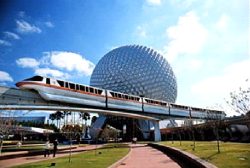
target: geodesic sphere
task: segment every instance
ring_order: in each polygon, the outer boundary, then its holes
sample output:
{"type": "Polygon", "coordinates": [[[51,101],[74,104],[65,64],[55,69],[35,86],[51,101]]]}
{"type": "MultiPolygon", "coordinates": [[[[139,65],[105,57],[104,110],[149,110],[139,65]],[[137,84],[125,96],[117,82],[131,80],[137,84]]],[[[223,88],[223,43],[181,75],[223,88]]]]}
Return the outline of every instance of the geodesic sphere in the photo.
{"type": "Polygon", "coordinates": [[[154,50],[144,46],[134,45],[130,45],[128,46],[124,46],[114,49],[105,55],[101,59],[96,66],[92,74],[90,81],[90,85],[101,88],[120,92],[135,95],[142,96],[154,99],[167,101],[170,102],[175,102],[177,95],[177,85],[175,76],[171,67],[165,58],[154,50]]]}

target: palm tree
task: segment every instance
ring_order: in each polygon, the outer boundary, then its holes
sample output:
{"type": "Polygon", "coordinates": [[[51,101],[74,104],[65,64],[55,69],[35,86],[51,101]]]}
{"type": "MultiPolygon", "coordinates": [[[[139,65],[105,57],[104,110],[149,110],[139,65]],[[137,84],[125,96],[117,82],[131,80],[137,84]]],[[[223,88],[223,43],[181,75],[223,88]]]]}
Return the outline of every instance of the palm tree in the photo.
{"type": "Polygon", "coordinates": [[[49,116],[49,119],[52,120],[52,124],[54,124],[54,120],[56,119],[55,113],[51,113],[49,116]]]}
{"type": "Polygon", "coordinates": [[[68,125],[68,115],[71,115],[71,112],[67,111],[65,111],[63,112],[64,124],[67,125],[68,125]]]}
{"type": "Polygon", "coordinates": [[[55,114],[55,118],[57,121],[57,127],[60,128],[60,122],[59,122],[64,116],[62,112],[61,111],[57,111],[53,114],[55,114]]]}
{"type": "Polygon", "coordinates": [[[84,121],[85,119],[85,125],[87,125],[87,120],[91,119],[90,118],[90,114],[88,113],[80,113],[80,119],[81,117],[84,121]]]}
{"type": "Polygon", "coordinates": [[[91,120],[91,126],[97,119],[97,117],[95,116],[93,116],[91,120]]]}

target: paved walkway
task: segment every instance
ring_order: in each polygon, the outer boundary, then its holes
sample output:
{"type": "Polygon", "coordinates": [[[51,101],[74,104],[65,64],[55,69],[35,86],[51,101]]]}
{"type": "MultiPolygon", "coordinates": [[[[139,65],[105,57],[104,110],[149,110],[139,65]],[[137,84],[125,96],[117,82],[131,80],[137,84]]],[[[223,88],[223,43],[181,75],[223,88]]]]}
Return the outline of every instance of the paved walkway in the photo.
{"type": "MultiPolygon", "coordinates": [[[[40,161],[49,160],[49,159],[53,159],[53,155],[51,153],[50,157],[46,157],[46,159],[43,155],[31,156],[20,157],[16,158],[3,160],[0,161],[0,168],[7,168],[18,165],[40,161]]],[[[72,149],[72,154],[76,154],[87,150],[93,150],[93,149],[102,147],[104,145],[90,145],[83,147],[79,147],[75,149],[72,149]]],[[[57,153],[55,158],[66,156],[68,156],[70,151],[71,150],[65,150],[57,153]]]]}
{"type": "Polygon", "coordinates": [[[120,168],[169,168],[180,168],[180,166],[175,162],[168,157],[168,156],[157,150],[144,144],[135,144],[137,145],[132,145],[131,151],[127,159],[126,159],[117,167],[120,168]]]}

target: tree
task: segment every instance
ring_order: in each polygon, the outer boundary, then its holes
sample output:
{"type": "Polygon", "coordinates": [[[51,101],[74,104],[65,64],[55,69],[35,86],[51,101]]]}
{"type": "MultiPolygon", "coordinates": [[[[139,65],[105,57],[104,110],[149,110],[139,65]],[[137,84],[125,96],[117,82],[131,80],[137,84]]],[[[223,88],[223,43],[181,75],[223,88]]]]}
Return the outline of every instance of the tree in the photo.
{"type": "Polygon", "coordinates": [[[70,111],[64,111],[63,114],[64,121],[64,125],[68,125],[68,116],[72,114],[71,113],[70,111]]]}
{"type": "Polygon", "coordinates": [[[87,120],[91,119],[90,118],[90,114],[88,113],[80,113],[80,119],[81,117],[84,121],[85,119],[85,125],[87,125],[87,120]]]}
{"type": "Polygon", "coordinates": [[[120,130],[114,128],[109,125],[107,125],[103,130],[100,136],[100,138],[104,139],[106,141],[111,140],[109,139],[116,140],[117,140],[118,135],[120,132],[120,130]]]}
{"type": "Polygon", "coordinates": [[[184,120],[184,124],[186,127],[188,131],[189,139],[192,139],[193,143],[193,147],[192,150],[195,151],[196,143],[195,134],[194,130],[195,132],[195,129],[193,125],[193,121],[191,117],[189,118],[188,118],[184,120]]]}
{"type": "Polygon", "coordinates": [[[250,111],[250,84],[248,79],[246,79],[246,87],[240,87],[238,90],[230,92],[230,100],[227,101],[227,104],[234,110],[240,114],[245,114],[250,111]]]}
{"type": "Polygon", "coordinates": [[[61,120],[64,116],[62,112],[61,111],[57,111],[53,114],[55,114],[55,118],[57,121],[57,127],[60,128],[60,122],[61,120]]]}
{"type": "Polygon", "coordinates": [[[210,119],[211,120],[209,124],[211,126],[212,126],[214,134],[215,134],[217,143],[217,152],[220,153],[220,141],[219,128],[220,130],[222,120],[221,115],[220,113],[212,112],[213,113],[209,112],[206,114],[208,115],[208,119],[210,119]]]}
{"type": "Polygon", "coordinates": [[[1,154],[3,144],[3,140],[9,136],[11,134],[12,134],[18,130],[12,128],[13,126],[13,118],[15,115],[16,114],[12,111],[0,111],[0,156],[1,154]]]}
{"type": "Polygon", "coordinates": [[[74,132],[76,135],[76,133],[80,133],[82,129],[79,125],[64,125],[61,130],[63,130],[61,131],[66,133],[70,132],[74,132]]]}
{"type": "Polygon", "coordinates": [[[97,117],[95,116],[93,116],[91,120],[91,126],[97,119],[97,117]]]}
{"type": "Polygon", "coordinates": [[[52,124],[54,124],[54,120],[56,119],[55,113],[53,113],[49,115],[49,119],[52,120],[52,124]]]}

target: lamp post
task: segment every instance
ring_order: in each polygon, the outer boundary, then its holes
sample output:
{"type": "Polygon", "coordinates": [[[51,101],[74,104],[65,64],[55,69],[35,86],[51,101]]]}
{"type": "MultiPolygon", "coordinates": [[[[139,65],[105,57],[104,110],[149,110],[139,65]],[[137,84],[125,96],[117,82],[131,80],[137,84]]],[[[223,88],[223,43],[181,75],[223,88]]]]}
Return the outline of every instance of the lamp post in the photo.
{"type": "Polygon", "coordinates": [[[73,128],[74,130],[74,125],[72,125],[72,129],[71,127],[69,134],[70,133],[69,137],[70,139],[70,147],[69,160],[69,164],[71,162],[72,148],[72,134],[71,136],[72,132],[73,128]]]}
{"type": "Polygon", "coordinates": [[[20,135],[21,139],[20,138],[21,144],[23,139],[22,135],[23,137],[22,132],[22,125],[19,125],[20,130],[19,128],[20,131],[20,135]]]}
{"type": "Polygon", "coordinates": [[[0,133],[0,157],[2,153],[2,152],[3,138],[3,134],[0,133]]]}

